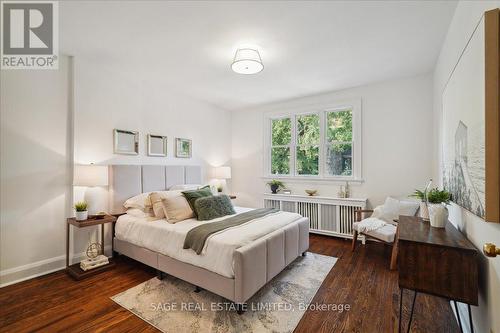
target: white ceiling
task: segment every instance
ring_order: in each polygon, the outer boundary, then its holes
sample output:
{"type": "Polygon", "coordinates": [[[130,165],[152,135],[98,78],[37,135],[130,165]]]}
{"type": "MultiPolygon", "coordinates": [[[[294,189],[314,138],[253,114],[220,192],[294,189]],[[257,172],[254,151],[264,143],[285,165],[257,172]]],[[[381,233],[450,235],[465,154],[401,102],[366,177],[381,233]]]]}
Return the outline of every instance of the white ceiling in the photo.
{"type": "Polygon", "coordinates": [[[305,1],[275,2],[214,2],[210,1],[188,2],[135,1],[85,2],[60,2],[60,47],[62,52],[90,59],[132,75],[144,81],[229,110],[238,109],[281,100],[351,87],[392,78],[409,76],[432,71],[456,5],[455,1],[365,1],[327,2],[305,1]],[[230,66],[235,49],[242,44],[258,45],[265,68],[261,73],[248,77],[231,72],[230,66]]]}

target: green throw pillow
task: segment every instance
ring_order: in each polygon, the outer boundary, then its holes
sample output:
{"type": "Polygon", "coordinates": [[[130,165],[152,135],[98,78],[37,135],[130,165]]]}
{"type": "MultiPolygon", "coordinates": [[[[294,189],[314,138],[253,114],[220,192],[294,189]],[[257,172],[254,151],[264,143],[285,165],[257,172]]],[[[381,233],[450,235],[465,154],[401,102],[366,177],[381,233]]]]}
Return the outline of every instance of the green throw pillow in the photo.
{"type": "Polygon", "coordinates": [[[197,190],[184,191],[182,192],[185,197],[187,200],[192,210],[194,211],[194,212],[196,216],[196,212],[194,204],[197,199],[204,197],[213,196],[209,186],[205,186],[197,190]]]}
{"type": "Polygon", "coordinates": [[[236,214],[230,199],[228,195],[219,195],[215,196],[208,196],[197,199],[194,203],[194,210],[197,215],[198,220],[210,220],[228,215],[236,214]]]}

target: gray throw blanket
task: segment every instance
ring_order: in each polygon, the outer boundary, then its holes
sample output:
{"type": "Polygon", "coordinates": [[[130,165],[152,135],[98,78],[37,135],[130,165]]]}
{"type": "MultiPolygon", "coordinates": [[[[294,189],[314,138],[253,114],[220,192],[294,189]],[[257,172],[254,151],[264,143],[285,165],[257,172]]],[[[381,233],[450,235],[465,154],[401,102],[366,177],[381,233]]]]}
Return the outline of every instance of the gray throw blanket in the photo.
{"type": "Polygon", "coordinates": [[[224,220],[211,223],[207,223],[196,227],[188,231],[182,248],[187,249],[191,248],[199,255],[202,251],[206,241],[209,236],[217,232],[246,223],[254,219],[260,218],[272,213],[278,212],[278,210],[274,208],[261,208],[242,213],[225,219],[224,220]]]}

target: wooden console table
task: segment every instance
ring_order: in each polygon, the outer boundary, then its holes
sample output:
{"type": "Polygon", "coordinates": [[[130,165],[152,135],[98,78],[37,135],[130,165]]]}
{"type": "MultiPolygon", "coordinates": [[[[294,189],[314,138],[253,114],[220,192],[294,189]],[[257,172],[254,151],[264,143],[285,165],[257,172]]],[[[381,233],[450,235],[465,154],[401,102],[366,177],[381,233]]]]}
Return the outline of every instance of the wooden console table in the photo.
{"type": "Polygon", "coordinates": [[[478,305],[478,252],[471,242],[448,221],[445,228],[434,228],[428,223],[417,217],[400,216],[398,227],[398,253],[400,298],[399,321],[399,332],[401,332],[401,321],[403,294],[403,289],[409,289],[415,291],[407,331],[409,332],[411,324],[416,297],[418,292],[425,293],[445,298],[454,302],[461,331],[462,327],[456,302],[462,302],[468,304],[469,320],[472,333],[473,329],[470,305],[478,305]]]}
{"type": "MultiPolygon", "coordinates": [[[[89,217],[89,219],[82,221],[78,221],[74,218],[67,218],[66,229],[66,272],[75,279],[80,280],[110,269],[114,268],[115,264],[111,257],[108,264],[89,270],[85,271],[80,268],[80,263],[70,264],[70,225],[81,228],[92,226],[101,225],[101,253],[104,254],[104,224],[108,223],[112,223],[112,227],[113,229],[112,234],[114,238],[114,224],[118,217],[107,215],[102,218],[89,217]]],[[[114,252],[112,246],[112,254],[114,252]]]]}

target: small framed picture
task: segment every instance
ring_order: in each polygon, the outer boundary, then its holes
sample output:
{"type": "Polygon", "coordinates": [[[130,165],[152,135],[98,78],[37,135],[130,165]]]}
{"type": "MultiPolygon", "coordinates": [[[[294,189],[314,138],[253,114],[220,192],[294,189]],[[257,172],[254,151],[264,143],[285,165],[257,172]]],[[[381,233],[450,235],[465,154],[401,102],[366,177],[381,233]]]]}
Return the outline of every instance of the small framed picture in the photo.
{"type": "Polygon", "coordinates": [[[126,130],[114,129],[113,133],[114,135],[114,154],[138,155],[139,151],[139,133],[136,131],[130,131],[126,130]]]}
{"type": "Polygon", "coordinates": [[[176,138],[176,157],[181,158],[191,158],[192,154],[192,142],[190,139],[176,138]]]}
{"type": "Polygon", "coordinates": [[[165,136],[148,134],[147,136],[148,152],[148,156],[152,156],[163,157],[167,156],[167,137],[165,136]]]}
{"type": "Polygon", "coordinates": [[[284,194],[291,194],[291,189],[283,189],[282,192],[284,194]]]}

